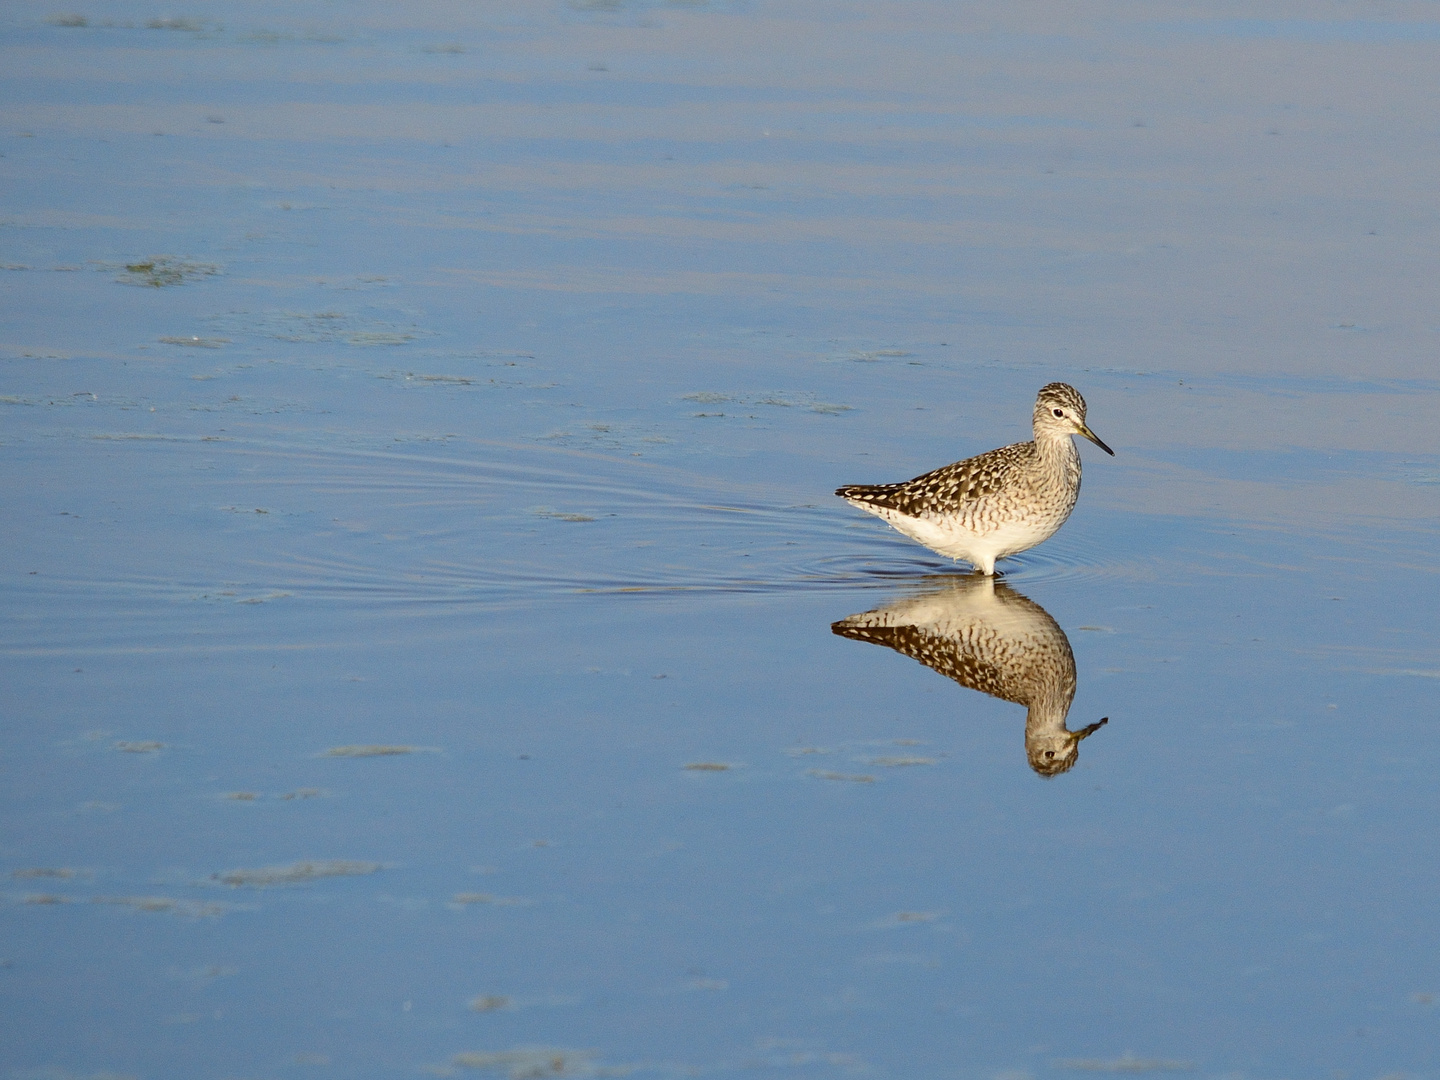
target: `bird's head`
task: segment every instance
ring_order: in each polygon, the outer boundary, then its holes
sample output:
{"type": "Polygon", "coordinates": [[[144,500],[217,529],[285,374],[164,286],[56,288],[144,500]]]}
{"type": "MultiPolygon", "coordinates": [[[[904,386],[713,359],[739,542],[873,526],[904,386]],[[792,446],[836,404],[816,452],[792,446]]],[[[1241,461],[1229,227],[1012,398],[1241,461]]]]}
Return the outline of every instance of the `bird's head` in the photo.
{"type": "Polygon", "coordinates": [[[1045,434],[1055,434],[1061,436],[1080,435],[1096,444],[1108,454],[1113,456],[1114,452],[1086,426],[1086,402],[1076,389],[1068,384],[1056,382],[1047,385],[1038,392],[1033,415],[1035,433],[1038,438],[1045,434]]]}
{"type": "Polygon", "coordinates": [[[1029,763],[1033,771],[1046,779],[1071,770],[1078,759],[1078,744],[1108,722],[1108,717],[1075,732],[1066,731],[1048,732],[1027,737],[1026,748],[1029,763]]]}

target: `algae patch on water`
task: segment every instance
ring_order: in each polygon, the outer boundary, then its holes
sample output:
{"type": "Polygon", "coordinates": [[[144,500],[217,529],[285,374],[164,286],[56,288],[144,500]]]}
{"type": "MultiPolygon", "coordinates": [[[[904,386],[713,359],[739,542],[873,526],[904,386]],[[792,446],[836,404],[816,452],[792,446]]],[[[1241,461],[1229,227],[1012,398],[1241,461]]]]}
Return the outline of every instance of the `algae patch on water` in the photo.
{"type": "Polygon", "coordinates": [[[226,911],[226,905],[215,903],[205,903],[189,900],[155,896],[99,896],[91,898],[91,903],[124,906],[138,911],[157,913],[170,913],[195,918],[207,917],[212,918],[218,917],[226,911]]]}
{"type": "Polygon", "coordinates": [[[189,336],[164,336],[157,339],[160,343],[164,344],[196,348],[219,349],[231,343],[230,339],[224,338],[189,336]]]}
{"type": "Polygon", "coordinates": [[[247,869],[235,869],[213,875],[214,879],[233,887],[264,888],[279,885],[298,884],[331,877],[360,876],[376,873],[383,868],[381,863],[355,860],[319,860],[298,862],[288,866],[277,866],[247,869]]]}
{"type": "Polygon", "coordinates": [[[65,867],[32,867],[18,869],[11,871],[11,877],[18,879],[46,879],[71,880],[83,876],[89,876],[88,872],[65,867]]]}
{"type": "MultiPolygon", "coordinates": [[[[120,275],[114,280],[123,284],[153,288],[177,286],[194,279],[218,275],[222,268],[216,264],[199,262],[170,256],[154,256],[146,259],[119,264],[120,275]]],[[[111,264],[102,264],[103,269],[112,270],[118,268],[111,264]]]]}
{"type": "Polygon", "coordinates": [[[392,745],[374,744],[372,745],[348,745],[333,747],[324,752],[324,757],[353,758],[409,755],[422,748],[406,745],[392,745]]]}
{"type": "Polygon", "coordinates": [[[1132,1073],[1170,1071],[1194,1071],[1195,1062],[1184,1060],[1141,1058],[1127,1052],[1120,1057],[1113,1059],[1101,1059],[1085,1058],[1056,1060],[1053,1065],[1057,1068],[1078,1071],[1097,1072],[1132,1073]]]}
{"type": "Polygon", "coordinates": [[[932,923],[942,918],[947,912],[941,911],[901,910],[877,921],[874,926],[884,928],[932,923]]]}
{"type": "MultiPolygon", "coordinates": [[[[810,392],[790,393],[764,393],[756,395],[733,395],[710,391],[702,391],[681,396],[681,400],[704,405],[711,405],[730,402],[745,406],[754,406],[801,409],[827,415],[836,415],[853,410],[853,406],[820,400],[816,394],[810,392]]],[[[726,413],[696,413],[694,417],[725,417],[726,413]]]]}
{"type": "Polygon", "coordinates": [[[281,341],[305,344],[340,342],[357,347],[379,347],[404,345],[417,339],[434,336],[434,331],[424,329],[410,320],[398,322],[375,317],[375,311],[368,308],[359,313],[336,310],[309,311],[237,311],[215,316],[210,321],[219,333],[240,337],[258,334],[281,341]]]}
{"type": "Polygon", "coordinates": [[[456,1054],[451,1059],[451,1064],[457,1067],[498,1072],[515,1080],[523,1078],[586,1076],[596,1075],[593,1052],[540,1046],[519,1048],[497,1052],[469,1052],[456,1054]]]}
{"type": "Polygon", "coordinates": [[[938,764],[938,758],[910,755],[903,755],[899,756],[892,756],[878,757],[870,760],[869,764],[882,767],[893,768],[938,764]]]}
{"type": "Polygon", "coordinates": [[[513,1003],[509,997],[502,995],[482,995],[470,1000],[469,1007],[472,1011],[481,1012],[489,1012],[509,1009],[513,1003]]]}
{"type": "Polygon", "coordinates": [[[596,517],[584,513],[560,511],[547,506],[539,506],[530,508],[530,512],[538,517],[570,522],[583,523],[597,521],[596,517]]]}
{"type": "Polygon", "coordinates": [[[483,893],[456,893],[452,899],[452,906],[464,908],[473,905],[518,906],[527,906],[532,902],[522,897],[506,897],[483,893]]]}
{"type": "Polygon", "coordinates": [[[812,769],[807,771],[807,775],[820,779],[861,783],[874,783],[876,778],[867,774],[847,774],[826,770],[812,769]]]}

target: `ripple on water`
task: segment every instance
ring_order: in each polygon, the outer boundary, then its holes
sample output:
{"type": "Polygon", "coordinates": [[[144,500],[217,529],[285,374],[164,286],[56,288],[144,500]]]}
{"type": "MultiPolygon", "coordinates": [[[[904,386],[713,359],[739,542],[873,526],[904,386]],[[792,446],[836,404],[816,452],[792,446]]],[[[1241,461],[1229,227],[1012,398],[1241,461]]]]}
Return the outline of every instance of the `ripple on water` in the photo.
{"type": "MultiPolygon", "coordinates": [[[[169,505],[202,506],[200,512],[149,508],[143,527],[169,530],[172,542],[152,556],[117,558],[109,575],[103,558],[93,561],[94,572],[22,578],[18,584],[34,604],[65,596],[99,600],[259,605],[325,602],[367,606],[502,605],[576,594],[765,593],[886,587],[923,575],[970,572],[851,510],[826,492],[788,491],[727,481],[675,468],[581,452],[468,441],[447,444],[444,453],[356,448],[326,449],[268,441],[237,441],[204,447],[220,475],[171,474],[194,489],[167,492],[169,505]],[[264,513],[234,514],[236,507],[264,507],[264,513]]],[[[1063,579],[1134,577],[1143,571],[1106,551],[1099,540],[1080,530],[1068,530],[1042,546],[1001,563],[1007,578],[1028,584],[1063,579]]],[[[195,448],[181,444],[137,443],[125,450],[147,460],[193,456],[195,448]]]]}

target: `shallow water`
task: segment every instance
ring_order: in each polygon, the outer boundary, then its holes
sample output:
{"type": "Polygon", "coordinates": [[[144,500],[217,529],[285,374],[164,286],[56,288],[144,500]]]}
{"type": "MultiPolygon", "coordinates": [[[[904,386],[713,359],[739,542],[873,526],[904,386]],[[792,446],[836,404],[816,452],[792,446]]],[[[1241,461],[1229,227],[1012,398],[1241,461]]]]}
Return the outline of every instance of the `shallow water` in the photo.
{"type": "Polygon", "coordinates": [[[995,14],[940,4],[578,3],[197,5],[178,14],[131,3],[4,13],[0,345],[4,838],[0,842],[0,1065],[25,1077],[816,1075],[936,1078],[1179,1071],[1254,1078],[1434,1076],[1440,985],[1435,872],[1436,521],[1440,503],[1432,180],[1440,23],[1425,6],[1343,7],[1034,4],[995,14]],[[1009,562],[996,592],[832,497],[839,483],[891,481],[1026,436],[1034,390],[1055,378],[1078,385],[1113,460],[1082,443],[1086,490],[1058,536],[1009,562]],[[1028,764],[1024,675],[1069,687],[1068,730],[1094,726],[1069,769],[1044,780],[1028,764]]]}

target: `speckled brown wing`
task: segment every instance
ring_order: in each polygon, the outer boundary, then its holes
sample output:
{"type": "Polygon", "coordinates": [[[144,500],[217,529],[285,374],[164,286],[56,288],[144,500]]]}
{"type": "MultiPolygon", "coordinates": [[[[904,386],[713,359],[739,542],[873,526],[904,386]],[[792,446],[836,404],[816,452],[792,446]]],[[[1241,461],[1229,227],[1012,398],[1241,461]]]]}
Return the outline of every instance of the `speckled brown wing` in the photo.
{"type": "Polygon", "coordinates": [[[1025,467],[1036,452],[1032,442],[1014,444],[968,459],[948,465],[901,483],[877,485],[849,485],[836,490],[836,494],[853,502],[885,508],[914,518],[950,511],[963,504],[983,499],[1004,489],[1010,473],[1018,467],[1025,467]]]}
{"type": "Polygon", "coordinates": [[[863,616],[856,616],[832,624],[832,632],[840,636],[884,646],[917,660],[926,666],[966,687],[994,697],[1020,704],[1028,704],[1028,695],[1021,697],[1008,674],[977,656],[983,649],[968,649],[951,636],[935,633],[914,625],[885,625],[858,622],[863,616]]]}
{"type": "Polygon", "coordinates": [[[992,580],[967,577],[953,580],[936,590],[901,599],[878,609],[849,616],[832,624],[832,632],[839,636],[882,645],[910,657],[962,685],[1000,699],[1029,706],[1037,697],[1059,694],[1068,703],[1075,690],[1075,663],[1068,639],[1054,619],[1037,603],[992,580]]]}

